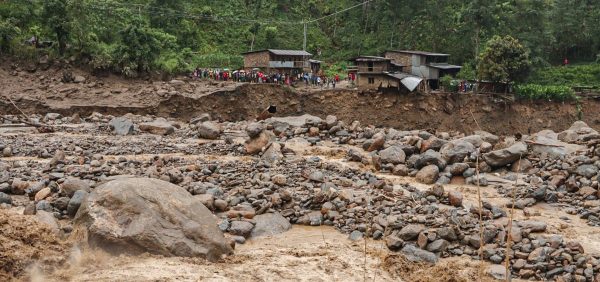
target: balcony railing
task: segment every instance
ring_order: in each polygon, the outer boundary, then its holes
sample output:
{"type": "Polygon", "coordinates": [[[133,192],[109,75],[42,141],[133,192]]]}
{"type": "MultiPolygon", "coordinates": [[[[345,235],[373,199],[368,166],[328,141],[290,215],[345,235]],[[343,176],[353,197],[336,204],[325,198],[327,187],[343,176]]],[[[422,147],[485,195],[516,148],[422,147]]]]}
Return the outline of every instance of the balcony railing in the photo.
{"type": "Polygon", "coordinates": [[[269,61],[269,67],[272,68],[310,68],[310,63],[307,61],[269,61]]]}

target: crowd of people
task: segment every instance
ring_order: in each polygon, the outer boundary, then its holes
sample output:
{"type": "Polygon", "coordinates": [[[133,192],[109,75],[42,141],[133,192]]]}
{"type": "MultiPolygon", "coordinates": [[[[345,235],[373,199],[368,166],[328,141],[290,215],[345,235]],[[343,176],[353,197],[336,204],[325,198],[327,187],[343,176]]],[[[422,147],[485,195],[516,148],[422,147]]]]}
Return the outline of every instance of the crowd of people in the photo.
{"type": "Polygon", "coordinates": [[[302,82],[307,86],[312,86],[324,88],[335,88],[340,81],[340,77],[339,74],[328,76],[321,72],[317,74],[311,72],[307,72],[294,74],[288,74],[276,72],[274,73],[266,73],[258,69],[250,71],[240,70],[231,71],[227,69],[218,69],[196,68],[190,76],[194,79],[207,79],[219,81],[228,81],[254,83],[268,83],[286,85],[298,84],[298,83],[302,82]]]}

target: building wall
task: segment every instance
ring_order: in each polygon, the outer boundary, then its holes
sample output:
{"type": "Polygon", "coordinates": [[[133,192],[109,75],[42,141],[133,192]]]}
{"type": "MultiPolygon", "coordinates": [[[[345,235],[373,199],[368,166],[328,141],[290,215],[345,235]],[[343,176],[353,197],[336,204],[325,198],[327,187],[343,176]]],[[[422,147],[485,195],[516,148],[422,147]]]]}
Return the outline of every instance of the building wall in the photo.
{"type": "Polygon", "coordinates": [[[393,60],[392,61],[392,62],[406,66],[403,70],[404,72],[411,73],[412,59],[412,55],[403,53],[393,52],[390,51],[385,53],[385,57],[393,60]]]}
{"type": "Polygon", "coordinates": [[[364,61],[360,61],[355,63],[358,68],[358,72],[360,73],[365,72],[380,73],[386,71],[388,71],[389,67],[389,63],[386,61],[380,61],[382,62],[377,61],[373,62],[373,70],[369,72],[369,62],[364,61]]]}
{"type": "Polygon", "coordinates": [[[267,51],[262,51],[264,52],[259,52],[244,54],[244,69],[249,70],[253,68],[268,68],[269,64],[269,52],[267,51]]]}
{"type": "Polygon", "coordinates": [[[359,73],[357,79],[357,87],[361,89],[376,89],[380,87],[396,86],[398,85],[395,79],[394,79],[382,74],[375,74],[359,73]],[[369,83],[369,78],[372,78],[373,83],[369,83]]]}

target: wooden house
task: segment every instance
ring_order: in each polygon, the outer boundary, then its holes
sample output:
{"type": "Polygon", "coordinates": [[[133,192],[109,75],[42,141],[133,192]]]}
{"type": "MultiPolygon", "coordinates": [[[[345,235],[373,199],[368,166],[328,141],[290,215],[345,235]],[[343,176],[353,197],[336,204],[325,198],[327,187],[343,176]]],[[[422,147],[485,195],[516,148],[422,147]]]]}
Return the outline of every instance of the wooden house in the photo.
{"type": "Polygon", "coordinates": [[[439,79],[445,75],[449,75],[453,76],[460,71],[461,66],[448,64],[449,54],[438,53],[419,51],[397,50],[390,51],[386,51],[383,57],[390,59],[392,63],[402,66],[404,72],[420,77],[426,80],[428,85],[431,89],[437,89],[439,86],[439,79]]]}
{"type": "Polygon", "coordinates": [[[349,67],[349,71],[356,74],[356,86],[361,89],[394,89],[401,92],[414,91],[423,79],[409,74],[402,73],[402,66],[392,63],[392,59],[375,56],[359,56],[350,60],[353,65],[349,67]]]}
{"type": "Polygon", "coordinates": [[[257,69],[267,73],[279,73],[293,75],[306,71],[310,72],[313,69],[320,69],[320,61],[309,60],[312,56],[312,54],[301,50],[289,50],[267,49],[265,50],[251,51],[242,54],[244,58],[244,69],[247,71],[251,71],[257,69]]]}

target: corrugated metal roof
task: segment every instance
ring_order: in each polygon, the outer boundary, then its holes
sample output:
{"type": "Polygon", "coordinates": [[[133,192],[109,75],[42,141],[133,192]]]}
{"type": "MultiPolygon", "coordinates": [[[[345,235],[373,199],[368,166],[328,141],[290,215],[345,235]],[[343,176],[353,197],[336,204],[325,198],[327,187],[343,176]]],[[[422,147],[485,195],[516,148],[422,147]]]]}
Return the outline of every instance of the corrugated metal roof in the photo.
{"type": "Polygon", "coordinates": [[[398,72],[394,73],[386,73],[386,75],[387,75],[394,78],[401,80],[408,77],[412,77],[419,78],[419,77],[406,73],[398,72]]]}
{"type": "Polygon", "coordinates": [[[390,50],[386,52],[394,52],[401,53],[412,54],[428,56],[449,56],[449,54],[439,53],[423,51],[404,50],[390,50]]]}
{"type": "Polygon", "coordinates": [[[246,54],[262,52],[268,51],[269,52],[276,55],[293,56],[312,56],[312,54],[308,52],[301,50],[291,50],[271,49],[267,49],[263,50],[252,51],[246,52],[241,54],[246,54]]]}
{"type": "Polygon", "coordinates": [[[312,56],[312,54],[302,50],[288,50],[272,49],[268,49],[268,51],[276,55],[296,56],[312,56]]]}
{"type": "Polygon", "coordinates": [[[429,66],[438,69],[448,70],[449,69],[460,69],[463,67],[461,66],[448,64],[446,63],[431,63],[427,65],[429,66]]]}
{"type": "Polygon", "coordinates": [[[358,56],[360,57],[352,58],[351,61],[390,61],[391,59],[383,57],[375,56],[358,56]]]}

